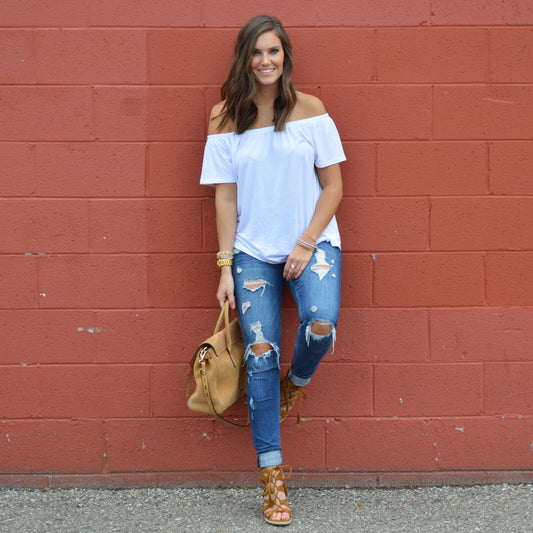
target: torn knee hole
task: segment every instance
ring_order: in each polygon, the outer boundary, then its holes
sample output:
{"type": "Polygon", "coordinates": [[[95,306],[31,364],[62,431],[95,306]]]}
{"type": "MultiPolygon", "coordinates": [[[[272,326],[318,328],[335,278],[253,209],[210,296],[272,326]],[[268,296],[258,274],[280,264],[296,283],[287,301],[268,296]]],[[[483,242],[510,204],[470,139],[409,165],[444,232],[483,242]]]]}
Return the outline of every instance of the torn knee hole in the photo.
{"type": "Polygon", "coordinates": [[[251,350],[253,354],[257,356],[261,355],[264,355],[271,351],[273,348],[271,344],[269,343],[258,343],[251,346],[251,350]]]}
{"type": "Polygon", "coordinates": [[[333,328],[332,327],[331,323],[323,321],[314,321],[311,326],[311,332],[316,335],[321,336],[327,335],[331,333],[333,328]]]}

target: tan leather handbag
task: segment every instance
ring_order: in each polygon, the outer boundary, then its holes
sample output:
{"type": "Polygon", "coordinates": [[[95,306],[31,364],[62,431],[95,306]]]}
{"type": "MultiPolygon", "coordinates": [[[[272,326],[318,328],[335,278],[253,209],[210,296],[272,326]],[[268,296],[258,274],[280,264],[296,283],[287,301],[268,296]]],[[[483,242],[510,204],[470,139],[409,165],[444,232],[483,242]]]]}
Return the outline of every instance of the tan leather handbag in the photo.
{"type": "Polygon", "coordinates": [[[188,406],[191,410],[204,413],[210,413],[218,419],[227,424],[236,427],[247,427],[249,423],[241,425],[223,418],[221,414],[230,407],[246,393],[246,368],[244,364],[244,357],[245,349],[240,324],[238,317],[229,322],[229,303],[227,300],[216,323],[213,335],[199,345],[190,363],[191,369],[187,380],[185,394],[188,399],[188,406]],[[197,387],[189,398],[189,391],[190,383],[193,377],[197,387]],[[224,320],[224,329],[220,329],[224,320]]]}

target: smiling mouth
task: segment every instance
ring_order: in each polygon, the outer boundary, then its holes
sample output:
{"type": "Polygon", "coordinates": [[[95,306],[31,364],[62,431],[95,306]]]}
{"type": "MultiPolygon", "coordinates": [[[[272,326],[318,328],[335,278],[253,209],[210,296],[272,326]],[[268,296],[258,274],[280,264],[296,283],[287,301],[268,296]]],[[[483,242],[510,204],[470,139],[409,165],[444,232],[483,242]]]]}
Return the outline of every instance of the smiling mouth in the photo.
{"type": "Polygon", "coordinates": [[[268,74],[274,72],[275,69],[273,68],[269,68],[271,69],[258,69],[260,73],[264,74],[268,74]]]}

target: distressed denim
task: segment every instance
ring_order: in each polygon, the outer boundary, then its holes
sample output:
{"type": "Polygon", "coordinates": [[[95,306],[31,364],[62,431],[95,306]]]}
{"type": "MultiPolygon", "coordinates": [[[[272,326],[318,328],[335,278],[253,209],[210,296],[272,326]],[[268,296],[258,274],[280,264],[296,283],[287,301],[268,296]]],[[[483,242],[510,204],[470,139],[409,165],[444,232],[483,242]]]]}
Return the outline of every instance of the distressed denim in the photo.
{"type": "Polygon", "coordinates": [[[284,264],[271,264],[258,260],[239,250],[234,250],[233,274],[235,283],[235,296],[246,349],[245,357],[247,368],[247,398],[253,442],[257,454],[259,467],[264,467],[282,464],[280,433],[280,372],[281,350],[281,310],[284,285],[288,284],[298,307],[300,324],[297,333],[289,374],[291,381],[298,386],[304,386],[309,383],[321,361],[334,342],[340,303],[341,271],[342,258],[340,249],[322,241],[318,246],[306,268],[297,280],[286,281],[283,277],[284,264]],[[325,335],[315,334],[311,328],[315,321],[331,327],[331,332],[325,335]],[[253,344],[269,343],[272,349],[257,356],[252,349],[253,344]]]}

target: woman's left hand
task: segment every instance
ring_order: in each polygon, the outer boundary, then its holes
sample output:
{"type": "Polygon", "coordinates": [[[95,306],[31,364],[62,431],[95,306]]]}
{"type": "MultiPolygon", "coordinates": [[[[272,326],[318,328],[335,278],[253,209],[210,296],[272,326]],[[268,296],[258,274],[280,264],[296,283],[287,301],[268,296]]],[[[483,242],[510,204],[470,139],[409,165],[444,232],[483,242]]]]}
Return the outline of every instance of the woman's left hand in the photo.
{"type": "Polygon", "coordinates": [[[283,271],[283,277],[287,280],[293,280],[299,278],[305,269],[314,253],[312,250],[308,250],[297,244],[289,255],[283,271]]]}

